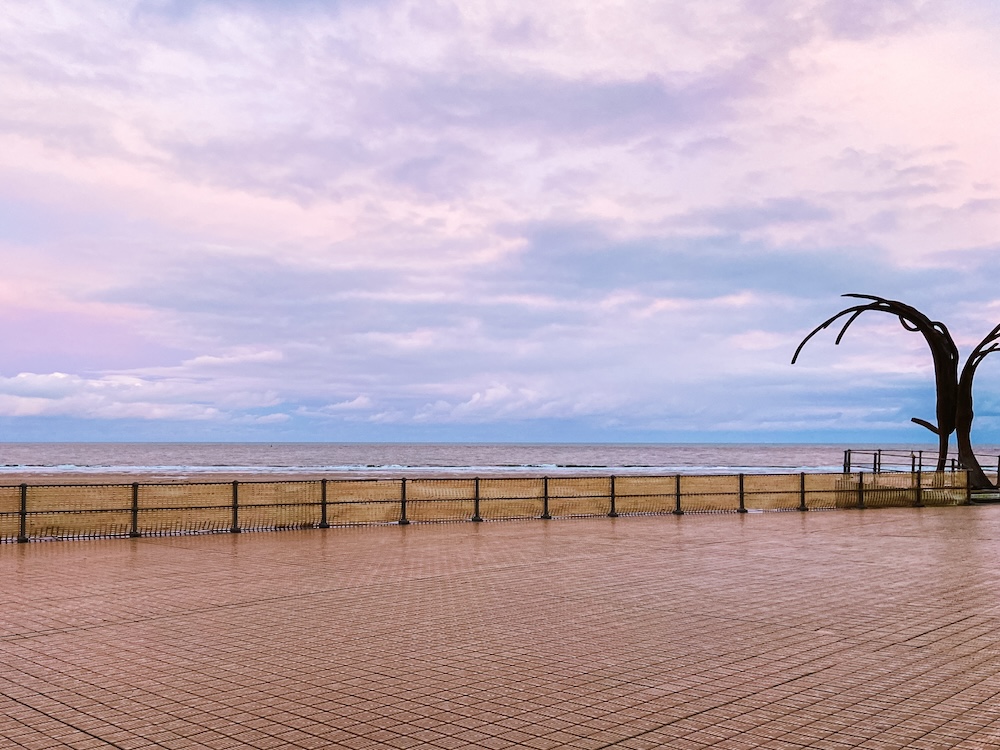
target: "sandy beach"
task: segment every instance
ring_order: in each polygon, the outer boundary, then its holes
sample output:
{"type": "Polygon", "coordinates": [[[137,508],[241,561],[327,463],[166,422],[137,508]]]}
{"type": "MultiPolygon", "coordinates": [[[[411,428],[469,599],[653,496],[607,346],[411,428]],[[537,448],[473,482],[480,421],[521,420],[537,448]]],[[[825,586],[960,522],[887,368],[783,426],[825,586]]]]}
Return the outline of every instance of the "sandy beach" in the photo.
{"type": "MultiPolygon", "coordinates": [[[[263,472],[254,471],[184,472],[111,472],[33,471],[4,473],[0,480],[0,486],[29,485],[84,485],[181,483],[186,484],[244,482],[264,482],[377,479],[408,479],[475,478],[470,472],[454,469],[440,468],[432,470],[423,469],[418,472],[403,469],[395,470],[290,471],[284,472],[274,469],[263,472]]],[[[516,478],[536,478],[554,473],[538,470],[518,471],[516,478]]],[[[482,473],[479,478],[515,478],[512,474],[482,473]]],[[[561,476],[568,475],[562,471],[561,476]]]]}
{"type": "Polygon", "coordinates": [[[348,472],[337,473],[325,472],[308,473],[300,472],[284,474],[276,472],[211,472],[184,473],[168,472],[103,472],[31,471],[6,473],[0,479],[0,486],[18,485],[24,483],[31,485],[104,485],[109,484],[206,483],[217,483],[237,481],[303,481],[329,479],[360,478],[348,472]]]}

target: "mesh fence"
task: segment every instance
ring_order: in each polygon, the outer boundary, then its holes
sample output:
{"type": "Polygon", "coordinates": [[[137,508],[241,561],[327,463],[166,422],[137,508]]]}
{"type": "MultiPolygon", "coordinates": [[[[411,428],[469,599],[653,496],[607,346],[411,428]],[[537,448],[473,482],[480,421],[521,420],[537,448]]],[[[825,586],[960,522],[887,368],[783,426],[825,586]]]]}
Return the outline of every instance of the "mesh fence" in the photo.
{"type": "Polygon", "coordinates": [[[654,514],[672,512],[676,507],[676,498],[677,478],[673,476],[658,476],[656,477],[616,477],[615,489],[616,512],[620,514],[654,514]]]}
{"type": "Polygon", "coordinates": [[[332,525],[385,524],[399,521],[401,516],[401,480],[339,480],[327,482],[327,521],[332,525]]]}
{"type": "Polygon", "coordinates": [[[225,531],[232,529],[232,485],[227,483],[197,484],[141,485],[138,494],[137,532],[146,535],[159,535],[179,533],[197,533],[225,531]]]}
{"type": "Polygon", "coordinates": [[[548,504],[549,514],[554,517],[589,516],[608,514],[610,505],[610,479],[606,477],[595,477],[593,478],[554,478],[548,480],[548,504]]]}
{"type": "Polygon", "coordinates": [[[957,470],[941,472],[911,472],[837,475],[839,483],[836,506],[840,508],[865,507],[897,507],[958,505],[968,501],[967,472],[957,470]]]}
{"type": "Polygon", "coordinates": [[[727,476],[681,476],[680,481],[681,493],[684,512],[714,512],[735,511],[739,510],[739,477],[734,475],[727,476]]]}
{"type": "MultiPolygon", "coordinates": [[[[802,475],[749,475],[744,477],[744,507],[748,510],[795,510],[801,506],[802,493],[802,475]]],[[[819,500],[819,491],[814,488],[808,488],[806,497],[808,502],[810,491],[819,500]]]]}
{"type": "Polygon", "coordinates": [[[968,502],[969,497],[968,482],[968,473],[964,471],[951,471],[938,473],[924,472],[919,475],[920,479],[921,495],[922,504],[929,506],[959,505],[968,502]]]}
{"type": "Polygon", "coordinates": [[[13,541],[18,538],[20,527],[20,487],[0,487],[0,541],[13,541]]]}
{"type": "Polygon", "coordinates": [[[871,507],[954,505],[968,502],[967,474],[963,471],[902,473],[693,475],[607,477],[395,479],[112,485],[26,485],[0,487],[0,541],[128,535],[135,536],[415,522],[521,519],[559,517],[644,514],[779,511],[871,507]]]}
{"type": "Polygon", "coordinates": [[[838,496],[842,489],[841,485],[842,475],[832,474],[805,474],[805,484],[807,496],[807,504],[811,509],[822,510],[828,510],[838,508],[838,496]]]}
{"type": "Polygon", "coordinates": [[[475,503],[476,479],[419,479],[406,481],[407,515],[408,520],[419,522],[468,520],[473,516],[475,503]]]}
{"type": "Polygon", "coordinates": [[[242,483],[238,485],[238,498],[237,521],[240,529],[255,530],[313,527],[320,523],[322,507],[322,482],[296,482],[242,483]]]}
{"type": "Polygon", "coordinates": [[[129,532],[131,524],[132,485],[98,485],[72,486],[53,485],[27,488],[26,501],[33,512],[25,514],[25,535],[29,538],[80,538],[123,535],[129,532]]]}
{"type": "Polygon", "coordinates": [[[545,480],[540,478],[506,478],[502,479],[480,479],[480,517],[486,520],[506,520],[540,518],[544,512],[544,491],[545,480]]]}

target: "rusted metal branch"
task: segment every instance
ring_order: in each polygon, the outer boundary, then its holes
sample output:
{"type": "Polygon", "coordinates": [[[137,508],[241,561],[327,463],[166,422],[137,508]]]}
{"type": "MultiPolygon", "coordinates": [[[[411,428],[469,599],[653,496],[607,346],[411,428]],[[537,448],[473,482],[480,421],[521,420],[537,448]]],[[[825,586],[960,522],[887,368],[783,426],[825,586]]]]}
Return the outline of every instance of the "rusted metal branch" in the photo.
{"type": "MultiPolygon", "coordinates": [[[[937,402],[936,407],[937,426],[923,419],[913,418],[914,422],[928,428],[937,435],[939,444],[937,470],[942,472],[946,465],[950,434],[956,430],[956,411],[959,391],[958,376],[959,353],[949,331],[943,323],[932,320],[915,308],[899,301],[871,295],[851,293],[842,296],[853,299],[868,300],[867,304],[855,305],[842,310],[811,331],[798,346],[792,358],[792,365],[796,362],[805,344],[818,333],[843,317],[848,316],[835,341],[835,345],[839,345],[848,328],[865,312],[872,311],[889,313],[897,317],[905,330],[920,333],[930,349],[934,364],[937,402]]],[[[971,408],[971,394],[968,408],[971,408]]]]}

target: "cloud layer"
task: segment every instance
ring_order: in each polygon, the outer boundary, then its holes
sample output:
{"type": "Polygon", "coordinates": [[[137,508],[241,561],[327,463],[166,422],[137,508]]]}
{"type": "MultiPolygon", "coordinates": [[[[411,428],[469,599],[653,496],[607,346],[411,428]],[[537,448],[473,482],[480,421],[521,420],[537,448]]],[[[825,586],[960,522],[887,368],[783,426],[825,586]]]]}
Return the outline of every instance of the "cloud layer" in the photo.
{"type": "MultiPolygon", "coordinates": [[[[1000,248],[999,111],[991,92],[1000,69],[1000,13],[981,2],[882,1],[524,2],[163,0],[12,2],[0,23],[0,251],[3,255],[0,414],[6,439],[107,438],[413,440],[925,439],[908,420],[932,410],[930,362],[919,340],[890,320],[861,320],[838,350],[829,335],[812,342],[794,369],[788,359],[803,334],[839,308],[843,291],[901,298],[949,324],[965,352],[1000,319],[994,269],[1000,248]]],[[[1000,439],[998,379],[987,362],[978,378],[977,425],[987,439],[1000,439]]]]}

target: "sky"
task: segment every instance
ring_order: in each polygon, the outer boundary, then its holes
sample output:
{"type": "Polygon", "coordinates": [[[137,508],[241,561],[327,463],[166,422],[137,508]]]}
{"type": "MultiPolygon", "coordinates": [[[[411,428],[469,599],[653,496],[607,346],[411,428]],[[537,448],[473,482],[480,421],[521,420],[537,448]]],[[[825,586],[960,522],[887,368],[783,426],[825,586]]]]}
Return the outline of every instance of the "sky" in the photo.
{"type": "MultiPolygon", "coordinates": [[[[0,440],[668,442],[931,442],[933,435],[908,420],[934,417],[932,361],[922,339],[885,314],[867,313],[835,347],[835,331],[817,335],[792,366],[794,348],[812,328],[848,304],[841,293],[864,293],[902,300],[948,325],[964,357],[1000,319],[1000,93],[1000,7],[988,0],[608,0],[529,2],[522,0],[6,0],[0,26],[0,440]]],[[[1000,356],[978,368],[975,439],[1000,443],[1000,356]]]]}

